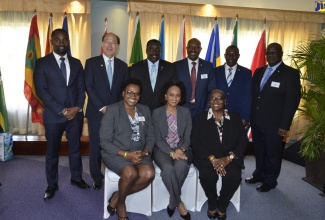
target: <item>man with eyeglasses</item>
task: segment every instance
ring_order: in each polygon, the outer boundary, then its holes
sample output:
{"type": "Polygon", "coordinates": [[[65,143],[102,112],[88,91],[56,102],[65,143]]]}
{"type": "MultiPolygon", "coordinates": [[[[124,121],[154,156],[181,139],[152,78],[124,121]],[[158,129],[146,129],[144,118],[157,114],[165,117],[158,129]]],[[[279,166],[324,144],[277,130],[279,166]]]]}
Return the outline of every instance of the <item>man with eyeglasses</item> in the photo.
{"type": "Polygon", "coordinates": [[[186,102],[184,106],[188,107],[191,113],[192,119],[198,114],[208,109],[209,101],[209,95],[216,87],[215,79],[215,75],[212,71],[213,67],[212,63],[199,58],[200,53],[202,49],[201,47],[201,43],[197,38],[193,38],[188,41],[186,49],[188,57],[182,60],[178,61],[174,63],[179,80],[183,82],[186,88],[187,98],[186,102]]]}
{"type": "Polygon", "coordinates": [[[282,61],[283,52],[281,45],[277,43],[272,43],[267,46],[266,57],[268,65],[257,69],[254,74],[252,85],[252,106],[251,121],[253,140],[253,145],[256,161],[256,168],[251,177],[245,180],[248,184],[263,183],[255,189],[260,192],[267,192],[273,189],[277,186],[277,179],[280,173],[282,160],[283,151],[282,144],[284,136],[286,136],[291,124],[293,118],[299,104],[301,95],[300,88],[300,75],[298,70],[286,65],[282,61]]]}
{"type": "Polygon", "coordinates": [[[161,45],[159,41],[155,39],[150,39],[147,43],[146,49],[147,59],[141,61],[137,63],[133,64],[130,70],[130,77],[137,78],[142,82],[143,86],[143,91],[139,103],[149,106],[150,110],[153,111],[154,109],[163,105],[159,100],[160,91],[165,83],[171,80],[176,80],[177,76],[173,64],[167,61],[160,59],[161,51],[161,45]]]}
{"type": "Polygon", "coordinates": [[[115,57],[120,44],[120,39],[115,33],[107,33],[102,38],[102,43],[101,45],[103,54],[89,59],[86,61],[85,70],[85,79],[86,91],[88,96],[88,100],[86,112],[86,116],[88,120],[89,144],[90,148],[89,163],[90,169],[90,173],[94,181],[93,186],[94,189],[100,189],[102,186],[103,174],[101,170],[101,148],[99,143],[100,139],[99,136],[100,122],[105,112],[108,105],[115,103],[121,100],[122,87],[123,83],[128,77],[128,68],[126,63],[115,57]]]}

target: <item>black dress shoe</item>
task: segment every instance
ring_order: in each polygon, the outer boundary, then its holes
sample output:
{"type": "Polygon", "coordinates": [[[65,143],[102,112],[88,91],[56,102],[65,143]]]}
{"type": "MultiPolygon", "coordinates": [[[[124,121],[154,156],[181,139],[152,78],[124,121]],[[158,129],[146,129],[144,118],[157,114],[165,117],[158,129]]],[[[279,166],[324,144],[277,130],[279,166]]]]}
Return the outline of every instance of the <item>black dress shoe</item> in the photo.
{"type": "Polygon", "coordinates": [[[100,181],[94,181],[93,184],[93,188],[96,190],[98,190],[102,188],[102,180],[98,180],[100,181]]]}
{"type": "Polygon", "coordinates": [[[114,215],[116,210],[116,209],[110,206],[111,201],[113,197],[116,192],[114,192],[111,196],[109,200],[108,199],[107,211],[109,212],[110,216],[114,215]]]}
{"type": "Polygon", "coordinates": [[[208,209],[207,214],[208,218],[211,219],[216,219],[217,217],[217,211],[214,213],[210,213],[208,209]]]}
{"type": "Polygon", "coordinates": [[[80,188],[85,189],[87,189],[91,187],[82,179],[79,181],[78,181],[71,179],[71,183],[72,185],[76,185],[80,188]]]}
{"type": "Polygon", "coordinates": [[[216,215],[217,219],[220,220],[226,220],[227,217],[226,214],[222,215],[219,214],[217,210],[216,215]]]}
{"type": "Polygon", "coordinates": [[[180,213],[181,218],[185,219],[186,220],[191,220],[191,216],[189,212],[186,213],[188,214],[182,215],[180,213]]]}
{"type": "Polygon", "coordinates": [[[262,192],[266,192],[270,191],[270,190],[275,188],[277,186],[269,186],[265,184],[263,184],[259,186],[256,188],[257,191],[262,192]]]}
{"type": "Polygon", "coordinates": [[[167,213],[169,217],[172,217],[175,212],[175,209],[171,209],[170,210],[169,205],[167,205],[167,213]]]}
{"type": "Polygon", "coordinates": [[[48,186],[45,192],[44,199],[48,199],[52,198],[55,194],[55,193],[58,189],[59,188],[57,184],[56,186],[48,186]]]}
{"type": "Polygon", "coordinates": [[[250,184],[254,184],[258,182],[263,182],[263,180],[252,177],[248,177],[250,178],[247,178],[246,177],[245,182],[250,184]]]}

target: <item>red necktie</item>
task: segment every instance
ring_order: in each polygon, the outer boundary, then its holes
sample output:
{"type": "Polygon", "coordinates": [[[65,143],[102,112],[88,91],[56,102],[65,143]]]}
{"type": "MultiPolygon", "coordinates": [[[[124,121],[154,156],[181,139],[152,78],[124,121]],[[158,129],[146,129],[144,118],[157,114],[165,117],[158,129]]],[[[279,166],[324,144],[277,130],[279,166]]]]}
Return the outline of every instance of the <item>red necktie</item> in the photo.
{"type": "Polygon", "coordinates": [[[191,75],[191,80],[192,90],[191,97],[191,101],[195,99],[195,95],[196,81],[196,67],[195,69],[196,62],[192,62],[193,68],[192,66],[191,75]]]}

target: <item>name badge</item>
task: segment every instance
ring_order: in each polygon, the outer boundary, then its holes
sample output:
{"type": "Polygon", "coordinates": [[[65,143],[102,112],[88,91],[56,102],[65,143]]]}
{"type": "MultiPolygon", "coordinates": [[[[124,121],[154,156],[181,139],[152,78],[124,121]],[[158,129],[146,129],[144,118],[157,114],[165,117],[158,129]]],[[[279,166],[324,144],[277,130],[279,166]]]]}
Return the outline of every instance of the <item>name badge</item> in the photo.
{"type": "Polygon", "coordinates": [[[277,82],[272,81],[271,86],[272,87],[279,88],[280,84],[281,83],[277,82]]]}
{"type": "Polygon", "coordinates": [[[140,122],[144,122],[145,121],[145,117],[143,116],[139,116],[138,119],[140,122]]]}
{"type": "Polygon", "coordinates": [[[207,79],[208,78],[208,74],[202,74],[201,77],[201,79],[207,79]]]}

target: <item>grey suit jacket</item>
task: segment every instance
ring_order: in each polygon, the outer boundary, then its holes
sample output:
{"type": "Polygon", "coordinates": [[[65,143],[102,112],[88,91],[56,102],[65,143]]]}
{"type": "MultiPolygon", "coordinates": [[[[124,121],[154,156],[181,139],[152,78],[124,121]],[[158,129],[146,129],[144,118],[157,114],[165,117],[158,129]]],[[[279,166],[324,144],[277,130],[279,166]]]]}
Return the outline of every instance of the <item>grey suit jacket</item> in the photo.
{"type": "MultiPolygon", "coordinates": [[[[126,111],[124,106],[124,102],[123,100],[119,102],[108,106],[106,111],[101,121],[100,138],[101,154],[103,158],[112,157],[116,156],[119,150],[124,150],[128,151],[130,145],[132,133],[131,125],[126,111]]],[[[155,143],[154,128],[149,108],[145,105],[137,104],[136,107],[139,117],[143,117],[144,121],[139,121],[140,136],[140,140],[143,147],[151,153],[155,143]]]]}
{"type": "MultiPolygon", "coordinates": [[[[166,110],[166,106],[161,106],[153,111],[153,118],[155,130],[156,143],[156,147],[165,153],[169,154],[172,150],[166,140],[168,133],[168,128],[166,110]]],[[[183,147],[184,149],[188,150],[190,145],[190,138],[192,127],[192,120],[190,112],[186,107],[177,106],[177,130],[180,141],[176,149],[183,147]]]]}

